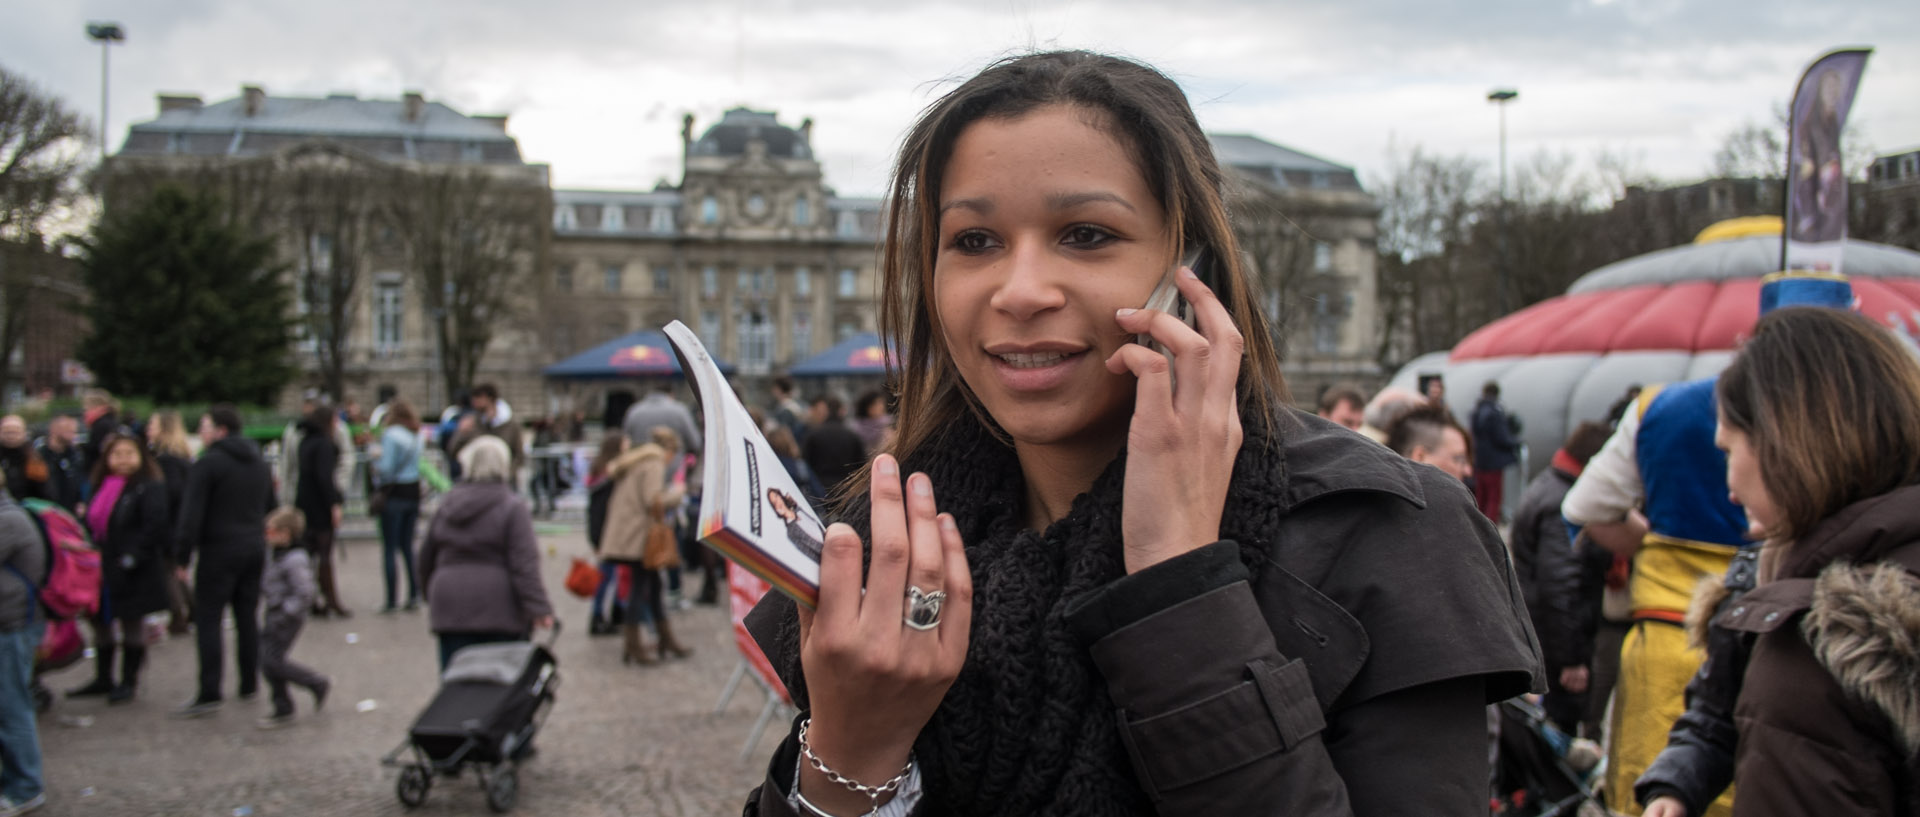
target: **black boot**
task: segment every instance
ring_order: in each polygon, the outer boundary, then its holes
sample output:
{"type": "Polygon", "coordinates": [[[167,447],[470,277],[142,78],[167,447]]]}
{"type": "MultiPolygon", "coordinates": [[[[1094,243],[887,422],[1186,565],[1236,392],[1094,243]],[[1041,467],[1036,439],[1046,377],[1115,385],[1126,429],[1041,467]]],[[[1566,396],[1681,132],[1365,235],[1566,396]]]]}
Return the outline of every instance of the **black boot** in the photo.
{"type": "Polygon", "coordinates": [[[145,647],[130,644],[122,648],[123,656],[123,664],[121,682],[108,694],[107,701],[110,705],[129,702],[134,699],[140,673],[144,660],[145,647]]]}
{"type": "Polygon", "coordinates": [[[103,644],[97,643],[95,647],[96,674],[93,680],[86,685],[68,690],[65,694],[68,698],[83,697],[99,697],[108,695],[114,690],[113,677],[113,658],[116,651],[115,645],[109,642],[103,644]]]}

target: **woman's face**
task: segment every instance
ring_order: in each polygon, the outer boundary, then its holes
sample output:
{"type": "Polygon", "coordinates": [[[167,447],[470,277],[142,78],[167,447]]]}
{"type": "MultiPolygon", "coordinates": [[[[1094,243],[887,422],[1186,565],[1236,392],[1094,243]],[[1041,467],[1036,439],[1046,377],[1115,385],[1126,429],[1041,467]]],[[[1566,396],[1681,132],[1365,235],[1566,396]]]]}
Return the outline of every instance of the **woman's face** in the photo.
{"type": "Polygon", "coordinates": [[[1123,144],[1090,122],[1101,116],[1079,108],[1050,105],[1017,118],[979,120],[961,132],[943,176],[933,294],[943,336],[959,374],[1000,426],[1019,443],[1044,445],[1123,435],[1134,394],[1134,377],[1109,373],[1104,361],[1132,338],[1116,323],[1116,309],[1141,307],[1169,269],[1164,211],[1123,144]]]}
{"type": "Polygon", "coordinates": [[[122,439],[113,445],[108,455],[108,468],[111,473],[122,476],[131,476],[139,470],[141,465],[141,459],[140,452],[136,443],[130,439],[122,439]]]}
{"type": "Polygon", "coordinates": [[[1715,444],[1727,454],[1727,478],[1731,501],[1744,507],[1749,523],[1749,536],[1756,539],[1762,538],[1762,532],[1780,522],[1780,512],[1765,488],[1757,454],[1748,435],[1728,424],[1723,417],[1717,427],[1715,444]]]}

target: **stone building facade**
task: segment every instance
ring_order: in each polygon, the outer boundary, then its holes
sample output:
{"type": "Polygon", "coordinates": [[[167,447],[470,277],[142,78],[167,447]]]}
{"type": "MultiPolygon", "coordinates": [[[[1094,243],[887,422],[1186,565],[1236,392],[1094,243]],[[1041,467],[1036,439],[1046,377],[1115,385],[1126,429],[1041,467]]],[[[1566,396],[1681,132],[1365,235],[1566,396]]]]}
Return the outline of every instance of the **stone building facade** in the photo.
{"type": "Polygon", "coordinates": [[[1327,386],[1344,381],[1376,386],[1383,377],[1373,347],[1379,337],[1377,299],[1377,200],[1362,188],[1353,169],[1245,134],[1213,134],[1209,136],[1218,160],[1228,174],[1228,202],[1246,261],[1283,354],[1283,369],[1295,400],[1310,405],[1327,386]]]}
{"type": "MultiPolygon", "coordinates": [[[[693,116],[682,121],[682,178],[644,190],[550,189],[546,166],[525,162],[503,116],[468,116],[412,93],[398,100],[275,97],[248,85],[239,97],[208,105],[193,96],[162,95],[158,117],[135,125],[109,164],[109,180],[131,181],[215,176],[236,198],[235,211],[257,210],[299,275],[328,272],[328,264],[344,259],[358,271],[344,343],[345,397],[370,406],[377,387],[390,384],[423,406],[443,405],[434,299],[392,225],[374,213],[353,237],[295,225],[288,202],[307,194],[279,182],[289,168],[336,165],[478,172],[543,203],[537,210],[538,245],[515,259],[526,273],[473,378],[498,383],[523,417],[576,408],[597,416],[607,393],[634,385],[546,382],[542,367],[622,335],[680,319],[701,335],[715,355],[736,365],[742,392],[757,398],[769,377],[849,336],[877,329],[877,249],[884,231],[881,199],[840,196],[828,185],[812,145],[812,120],[788,126],[774,112],[735,108],[697,134],[693,116]]],[[[1352,169],[1247,135],[1216,134],[1213,147],[1230,175],[1229,200],[1264,307],[1277,324],[1295,397],[1309,401],[1329,382],[1380,379],[1368,345],[1375,336],[1375,199],[1361,188],[1352,169]]],[[[308,377],[287,392],[288,405],[321,380],[316,337],[301,338],[298,359],[308,377]]],[[[303,315],[326,304],[302,302],[303,315]]]]}
{"type": "MultiPolygon", "coordinates": [[[[493,334],[472,381],[496,383],[515,405],[539,406],[545,393],[538,369],[550,358],[537,331],[544,310],[531,283],[545,263],[551,195],[547,166],[525,162],[503,116],[469,116],[414,92],[389,101],[338,94],[320,98],[270,96],[258,86],[243,86],[240,96],[208,104],[193,95],[160,95],[158,116],[131,126],[125,142],[106,164],[104,195],[107,208],[126,205],[159,182],[214,188],[235,218],[274,238],[290,271],[299,318],[322,313],[329,307],[328,281],[351,279],[338,289],[345,304],[340,360],[345,377],[339,398],[371,407],[378,387],[386,384],[431,413],[449,398],[439,367],[448,352],[436,331],[439,295],[419,274],[418,253],[408,252],[409,230],[459,231],[484,237],[512,232],[527,239],[502,252],[506,273],[527,284],[513,283],[511,303],[489,324],[493,334]],[[396,186],[455,181],[479,199],[437,225],[409,227],[391,211],[396,186]]],[[[294,407],[302,393],[324,388],[320,330],[304,319],[297,333],[295,360],[304,375],[283,394],[282,408],[294,407]]]]}
{"type": "MultiPolygon", "coordinates": [[[[547,344],[560,358],[638,329],[657,329],[676,318],[694,329],[717,357],[736,365],[741,385],[752,392],[773,374],[853,334],[876,329],[876,250],[880,235],[880,199],[840,197],[827,185],[811,144],[811,119],[794,128],[780,123],[774,113],[736,107],[696,138],[691,115],[683,121],[683,174],[679,186],[660,185],[651,191],[555,190],[553,253],[544,281],[548,294],[547,344]]],[[[592,412],[598,387],[574,389],[573,403],[592,412]]]]}

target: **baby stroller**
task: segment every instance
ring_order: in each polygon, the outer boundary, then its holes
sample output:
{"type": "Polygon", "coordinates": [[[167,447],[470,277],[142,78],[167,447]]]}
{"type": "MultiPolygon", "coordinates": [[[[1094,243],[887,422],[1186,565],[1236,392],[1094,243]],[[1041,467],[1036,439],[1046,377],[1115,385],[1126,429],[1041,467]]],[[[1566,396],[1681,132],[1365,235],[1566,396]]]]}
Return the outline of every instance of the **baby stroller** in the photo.
{"type": "Polygon", "coordinates": [[[407,740],[381,760],[383,765],[400,767],[396,790],[400,802],[410,809],[423,804],[436,777],[457,777],[468,764],[475,765],[488,806],[497,813],[512,809],[518,793],[518,765],[532,755],[532,741],[551,706],[559,679],[552,649],[561,629],[557,621],[546,643],[514,642],[471,646],[456,652],[442,676],[440,690],[410,728],[407,740]]]}
{"type": "Polygon", "coordinates": [[[1590,762],[1578,764],[1591,767],[1582,771],[1569,761],[1569,751],[1576,741],[1549,722],[1540,706],[1517,697],[1498,704],[1500,722],[1492,813],[1499,815],[1538,815],[1542,817],[1559,817],[1590,813],[1582,807],[1591,804],[1597,814],[1607,814],[1604,804],[1588,781],[1599,779],[1601,769],[1590,762]]]}

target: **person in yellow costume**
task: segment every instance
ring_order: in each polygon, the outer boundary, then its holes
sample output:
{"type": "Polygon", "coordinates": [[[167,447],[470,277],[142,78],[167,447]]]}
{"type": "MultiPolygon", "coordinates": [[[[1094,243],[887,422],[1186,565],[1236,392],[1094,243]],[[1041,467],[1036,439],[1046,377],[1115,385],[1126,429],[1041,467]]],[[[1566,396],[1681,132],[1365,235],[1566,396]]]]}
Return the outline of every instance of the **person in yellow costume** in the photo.
{"type": "MultiPolygon", "coordinates": [[[[1578,478],[1561,507],[1567,521],[1610,550],[1635,559],[1629,586],[1634,623],[1623,644],[1609,731],[1607,789],[1609,806],[1620,813],[1639,814],[1632,795],[1633,784],[1666,745],[1669,731],[1684,710],[1684,689],[1704,659],[1700,650],[1689,648],[1682,624],[1695,588],[1704,578],[1721,576],[1746,540],[1747,522],[1743,511],[1728,498],[1725,455],[1715,447],[1714,378],[1644,389],[1636,406],[1624,415],[1613,436],[1578,478]]],[[[1731,814],[1732,790],[1727,791],[1704,813],[1718,817],[1731,814]]]]}

